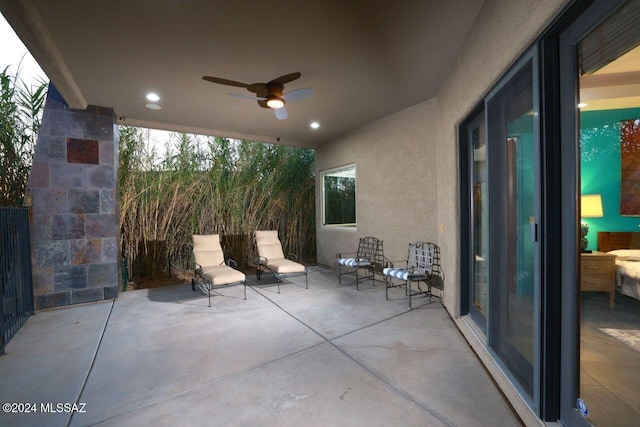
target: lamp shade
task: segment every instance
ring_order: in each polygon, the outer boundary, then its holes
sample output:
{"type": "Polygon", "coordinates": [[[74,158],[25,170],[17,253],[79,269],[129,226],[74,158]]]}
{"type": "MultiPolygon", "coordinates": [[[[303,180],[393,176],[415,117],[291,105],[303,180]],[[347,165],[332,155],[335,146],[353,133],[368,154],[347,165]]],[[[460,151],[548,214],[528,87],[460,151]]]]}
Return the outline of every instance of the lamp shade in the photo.
{"type": "Polygon", "coordinates": [[[601,198],[600,194],[594,195],[581,195],[581,217],[586,218],[590,218],[603,217],[603,210],[601,198]]]}

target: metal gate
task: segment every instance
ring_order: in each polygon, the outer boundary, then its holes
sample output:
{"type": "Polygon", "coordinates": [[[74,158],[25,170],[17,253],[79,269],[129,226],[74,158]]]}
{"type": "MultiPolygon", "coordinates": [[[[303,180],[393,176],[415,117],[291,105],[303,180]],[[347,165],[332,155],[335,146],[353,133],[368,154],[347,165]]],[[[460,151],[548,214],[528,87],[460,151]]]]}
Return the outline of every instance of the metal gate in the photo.
{"type": "Polygon", "coordinates": [[[28,208],[16,208],[0,207],[0,343],[0,354],[4,354],[5,346],[34,311],[31,261],[28,208]]]}

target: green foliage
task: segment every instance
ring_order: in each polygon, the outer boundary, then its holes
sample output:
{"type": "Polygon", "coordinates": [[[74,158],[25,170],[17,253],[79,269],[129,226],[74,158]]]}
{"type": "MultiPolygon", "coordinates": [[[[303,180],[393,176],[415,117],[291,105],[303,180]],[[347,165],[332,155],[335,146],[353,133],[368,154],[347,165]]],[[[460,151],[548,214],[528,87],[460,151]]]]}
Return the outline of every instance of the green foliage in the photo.
{"type": "Polygon", "coordinates": [[[286,251],[299,254],[303,260],[311,261],[315,259],[315,208],[314,155],[312,150],[212,137],[205,138],[187,134],[174,134],[161,160],[154,152],[147,152],[148,140],[139,128],[120,127],[120,197],[123,253],[132,269],[132,275],[155,275],[167,267],[166,255],[170,260],[174,271],[188,271],[192,269],[192,234],[220,234],[225,255],[237,261],[242,270],[254,264],[256,257],[252,232],[263,229],[277,229],[286,251]],[[159,257],[151,264],[141,259],[150,256],[159,257]]]}
{"type": "Polygon", "coordinates": [[[10,76],[8,66],[0,74],[0,206],[22,206],[24,199],[36,141],[41,123],[41,117],[46,97],[47,84],[41,81],[37,86],[29,87],[16,76],[10,76]]]}

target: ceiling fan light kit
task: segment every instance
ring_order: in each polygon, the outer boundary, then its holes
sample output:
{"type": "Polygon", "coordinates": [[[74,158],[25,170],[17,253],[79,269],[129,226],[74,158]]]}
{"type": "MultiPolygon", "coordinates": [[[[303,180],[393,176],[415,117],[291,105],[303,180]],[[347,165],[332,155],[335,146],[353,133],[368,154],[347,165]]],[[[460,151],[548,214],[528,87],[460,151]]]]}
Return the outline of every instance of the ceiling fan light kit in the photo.
{"type": "Polygon", "coordinates": [[[230,93],[228,95],[241,98],[251,99],[257,101],[259,106],[263,108],[270,108],[274,110],[275,115],[278,120],[282,120],[287,119],[288,115],[284,106],[286,101],[300,100],[312,96],[314,92],[313,88],[309,88],[297,89],[287,93],[283,94],[285,84],[302,77],[300,72],[295,72],[281,76],[266,83],[257,83],[249,84],[221,78],[208,76],[203,76],[203,80],[224,85],[245,88],[255,95],[249,95],[230,93]]]}
{"type": "Polygon", "coordinates": [[[268,101],[267,99],[267,104],[270,108],[274,109],[283,108],[285,103],[283,99],[273,96],[275,97],[269,97],[268,101]]]}

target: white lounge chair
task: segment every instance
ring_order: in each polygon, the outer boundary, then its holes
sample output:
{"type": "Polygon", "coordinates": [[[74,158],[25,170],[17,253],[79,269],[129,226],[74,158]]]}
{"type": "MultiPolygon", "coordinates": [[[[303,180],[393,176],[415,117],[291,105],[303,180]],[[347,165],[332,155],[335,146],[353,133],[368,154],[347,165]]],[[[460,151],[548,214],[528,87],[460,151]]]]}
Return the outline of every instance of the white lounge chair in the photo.
{"type": "Polygon", "coordinates": [[[211,235],[193,235],[193,250],[195,261],[194,277],[191,282],[193,292],[198,288],[209,297],[209,308],[211,305],[211,290],[215,287],[236,284],[244,284],[244,298],[246,301],[246,279],[245,274],[235,269],[238,265],[235,261],[230,259],[225,262],[224,256],[220,242],[219,235],[215,234],[211,235]]]}
{"type": "MultiPolygon", "coordinates": [[[[304,265],[286,258],[283,252],[282,245],[278,237],[277,231],[270,230],[266,231],[256,231],[255,236],[258,253],[257,268],[256,275],[258,280],[260,280],[262,273],[266,271],[273,273],[277,280],[278,286],[278,293],[280,292],[279,285],[283,278],[290,276],[300,275],[304,274],[306,287],[308,290],[308,274],[307,269],[304,265]]],[[[298,257],[290,253],[289,256],[297,258],[298,257]]]]}

